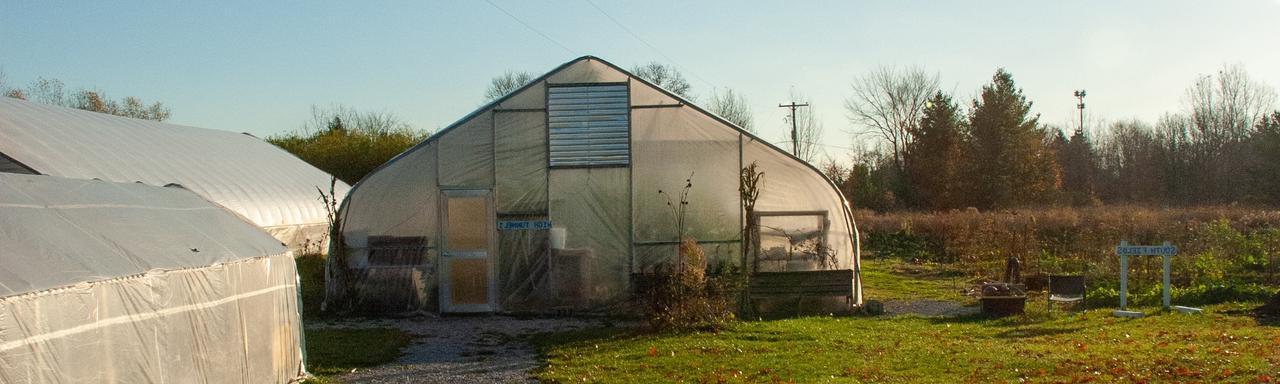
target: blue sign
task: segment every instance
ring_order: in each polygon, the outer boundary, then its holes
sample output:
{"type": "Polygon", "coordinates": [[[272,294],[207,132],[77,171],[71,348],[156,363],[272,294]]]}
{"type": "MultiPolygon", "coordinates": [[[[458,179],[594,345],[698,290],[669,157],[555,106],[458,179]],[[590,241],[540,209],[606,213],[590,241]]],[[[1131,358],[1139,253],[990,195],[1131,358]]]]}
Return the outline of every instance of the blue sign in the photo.
{"type": "Polygon", "coordinates": [[[534,220],[532,221],[498,221],[498,230],[549,230],[552,226],[550,220],[534,220]]]}

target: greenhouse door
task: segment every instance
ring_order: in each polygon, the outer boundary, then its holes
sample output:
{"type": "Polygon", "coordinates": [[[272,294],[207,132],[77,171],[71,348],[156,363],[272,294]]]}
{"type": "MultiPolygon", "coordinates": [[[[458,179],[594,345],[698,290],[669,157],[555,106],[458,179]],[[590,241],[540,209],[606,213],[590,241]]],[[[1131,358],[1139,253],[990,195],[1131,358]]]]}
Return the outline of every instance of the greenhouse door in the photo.
{"type": "Polygon", "coordinates": [[[494,312],[496,295],[494,251],[495,235],[493,202],[489,190],[445,190],[442,201],[444,230],[440,280],[440,295],[441,311],[455,313],[494,312]]]}

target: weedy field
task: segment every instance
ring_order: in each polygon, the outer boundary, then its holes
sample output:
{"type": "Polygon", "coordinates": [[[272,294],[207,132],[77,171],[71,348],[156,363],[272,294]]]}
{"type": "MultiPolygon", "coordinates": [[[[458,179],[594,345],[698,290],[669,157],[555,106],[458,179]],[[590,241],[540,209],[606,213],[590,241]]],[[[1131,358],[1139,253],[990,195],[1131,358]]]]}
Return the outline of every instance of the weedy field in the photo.
{"type": "MultiPolygon", "coordinates": [[[[1034,279],[1050,274],[1084,274],[1089,281],[1091,302],[1113,305],[1118,299],[1118,261],[1114,249],[1122,239],[1134,244],[1159,244],[1168,241],[1179,248],[1179,255],[1173,259],[1172,275],[1175,301],[1191,305],[1202,305],[1229,301],[1249,301],[1266,300],[1280,283],[1280,211],[1231,206],[1179,208],[1157,208],[1134,206],[1105,206],[1085,208],[1059,208],[986,212],[958,211],[939,213],[901,213],[879,214],[863,211],[855,215],[863,237],[863,259],[892,259],[943,264],[970,279],[998,280],[1010,255],[1021,260],[1023,278],[1034,279]]],[[[1138,257],[1131,259],[1131,301],[1154,306],[1159,300],[1161,261],[1159,257],[1138,257]]]]}

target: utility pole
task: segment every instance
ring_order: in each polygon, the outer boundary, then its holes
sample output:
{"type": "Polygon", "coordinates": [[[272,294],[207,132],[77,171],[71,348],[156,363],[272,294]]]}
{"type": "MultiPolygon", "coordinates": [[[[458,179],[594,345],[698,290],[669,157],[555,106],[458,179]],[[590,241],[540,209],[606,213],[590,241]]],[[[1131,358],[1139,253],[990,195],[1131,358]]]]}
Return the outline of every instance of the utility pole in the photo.
{"type": "Polygon", "coordinates": [[[790,108],[790,118],[792,126],[791,135],[793,146],[793,155],[799,158],[798,147],[799,143],[797,133],[796,109],[799,107],[806,107],[810,105],[807,103],[800,103],[798,104],[793,101],[789,104],[779,104],[780,108],[790,108]]]}
{"type": "Polygon", "coordinates": [[[1080,120],[1077,132],[1083,133],[1084,123],[1084,112],[1085,104],[1083,100],[1086,95],[1086,91],[1082,89],[1083,90],[1075,90],[1074,95],[1078,100],[1077,108],[1079,109],[1079,118],[1080,120]]]}

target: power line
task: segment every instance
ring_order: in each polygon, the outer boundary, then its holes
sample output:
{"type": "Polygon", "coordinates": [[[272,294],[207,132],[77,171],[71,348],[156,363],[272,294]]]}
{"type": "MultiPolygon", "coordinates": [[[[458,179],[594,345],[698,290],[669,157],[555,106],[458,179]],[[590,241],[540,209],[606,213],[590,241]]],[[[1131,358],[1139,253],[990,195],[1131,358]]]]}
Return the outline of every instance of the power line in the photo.
{"type": "Polygon", "coordinates": [[[681,71],[689,74],[693,77],[704,83],[714,91],[717,87],[713,84],[695,73],[690,71],[652,44],[648,42],[596,4],[591,0],[583,0],[631,36],[677,67],[681,71]]]}
{"type": "Polygon", "coordinates": [[[528,29],[560,47],[572,55],[576,55],[576,52],[532,26],[496,4],[490,0],[484,0],[490,5],[497,9],[528,29]]]}
{"type": "Polygon", "coordinates": [[[777,141],[772,143],[779,144],[790,144],[798,142],[804,144],[815,145],[829,148],[838,149],[849,151],[858,151],[862,149],[856,148],[839,146],[816,142],[804,141],[798,141],[784,140],[782,141],[777,141]]]}

